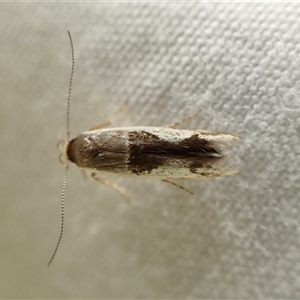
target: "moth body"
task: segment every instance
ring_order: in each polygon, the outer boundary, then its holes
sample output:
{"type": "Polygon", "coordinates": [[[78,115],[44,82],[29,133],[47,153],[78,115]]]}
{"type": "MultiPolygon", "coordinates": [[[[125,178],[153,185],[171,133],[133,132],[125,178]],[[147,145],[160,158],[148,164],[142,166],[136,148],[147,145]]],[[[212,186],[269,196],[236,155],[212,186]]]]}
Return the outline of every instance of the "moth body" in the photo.
{"type": "Polygon", "coordinates": [[[69,124],[72,83],[75,65],[73,43],[70,32],[68,30],[72,54],[72,65],[67,102],[66,119],[66,144],[65,151],[66,161],[61,198],[61,225],[59,237],[56,246],[47,266],[49,266],[57,253],[64,230],[64,207],[68,162],[73,162],[80,168],[90,173],[91,178],[100,183],[113,188],[129,200],[128,192],[115,183],[99,177],[97,172],[108,172],[123,175],[130,175],[139,178],[156,178],[173,185],[191,194],[193,193],[169,179],[203,179],[234,174],[238,171],[230,167],[224,167],[221,163],[223,156],[223,148],[240,138],[226,133],[217,133],[200,130],[175,129],[176,126],[189,119],[191,116],[166,127],[125,127],[98,129],[103,128],[103,124],[109,125],[112,121],[96,124],[93,129],[82,133],[69,142],[70,132],[69,124]]]}
{"type": "Polygon", "coordinates": [[[118,128],[109,128],[84,132],[68,143],[66,150],[67,159],[74,163],[80,168],[98,171],[116,173],[124,175],[165,179],[190,179],[205,178],[229,175],[235,173],[232,169],[224,169],[217,166],[223,155],[221,150],[222,146],[232,142],[238,138],[230,134],[224,133],[216,133],[200,130],[175,129],[166,127],[122,127],[118,128]]]}

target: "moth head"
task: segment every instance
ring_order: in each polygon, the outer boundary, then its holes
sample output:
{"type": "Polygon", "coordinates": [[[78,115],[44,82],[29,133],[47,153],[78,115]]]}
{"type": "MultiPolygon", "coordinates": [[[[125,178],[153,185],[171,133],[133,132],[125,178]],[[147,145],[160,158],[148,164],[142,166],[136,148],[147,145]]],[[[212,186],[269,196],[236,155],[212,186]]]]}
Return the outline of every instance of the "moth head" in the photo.
{"type": "Polygon", "coordinates": [[[69,161],[74,162],[72,163],[76,163],[75,157],[74,155],[73,146],[75,139],[72,139],[71,141],[66,144],[64,152],[65,158],[69,161]]]}

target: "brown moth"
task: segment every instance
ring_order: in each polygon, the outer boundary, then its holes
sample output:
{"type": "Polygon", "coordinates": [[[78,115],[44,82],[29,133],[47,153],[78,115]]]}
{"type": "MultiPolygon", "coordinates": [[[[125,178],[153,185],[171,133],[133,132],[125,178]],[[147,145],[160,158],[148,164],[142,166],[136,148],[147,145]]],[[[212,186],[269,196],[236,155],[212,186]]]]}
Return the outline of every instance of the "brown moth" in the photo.
{"type": "Polygon", "coordinates": [[[69,142],[69,114],[70,100],[74,68],[74,50],[71,35],[68,30],[72,53],[72,66],[67,105],[67,114],[66,118],[67,136],[64,153],[66,158],[66,163],[61,200],[61,229],[59,239],[53,254],[48,264],[50,265],[57,251],[62,237],[64,225],[64,205],[66,181],[66,175],[68,167],[68,162],[73,162],[80,168],[89,173],[94,180],[115,189],[127,198],[129,197],[126,191],[115,183],[98,177],[99,172],[106,172],[134,176],[138,178],[151,178],[158,179],[176,186],[192,194],[190,191],[170,180],[177,179],[203,179],[231,175],[237,173],[236,169],[229,167],[219,165],[224,155],[221,149],[240,139],[236,136],[226,133],[211,132],[198,129],[193,130],[185,129],[176,129],[175,127],[193,116],[192,115],[176,123],[163,127],[153,127],[147,126],[131,127],[103,128],[111,123],[111,121],[101,123],[80,134],[69,142]]]}

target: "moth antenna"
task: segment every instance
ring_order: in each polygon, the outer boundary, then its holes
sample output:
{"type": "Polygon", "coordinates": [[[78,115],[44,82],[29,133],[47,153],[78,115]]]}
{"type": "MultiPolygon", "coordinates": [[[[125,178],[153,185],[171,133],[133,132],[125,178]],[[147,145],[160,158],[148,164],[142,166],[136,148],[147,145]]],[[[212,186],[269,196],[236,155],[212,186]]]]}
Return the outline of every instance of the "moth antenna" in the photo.
{"type": "Polygon", "coordinates": [[[53,260],[56,254],[61,241],[64,229],[64,207],[65,197],[66,183],[66,179],[68,167],[68,165],[67,164],[65,169],[63,183],[61,198],[61,226],[59,238],[55,249],[49,262],[47,266],[49,266],[53,260]]]}
{"type": "Polygon", "coordinates": [[[72,64],[70,80],[69,87],[67,103],[66,119],[67,137],[67,142],[69,142],[70,136],[70,129],[69,123],[70,125],[70,116],[69,118],[70,112],[70,104],[72,85],[73,77],[75,65],[74,52],[74,50],[72,38],[69,30],[68,32],[69,37],[70,41],[72,54],[72,64]]]}
{"type": "MultiPolygon", "coordinates": [[[[75,66],[74,51],[73,43],[70,31],[68,31],[71,46],[72,58],[72,65],[70,79],[68,94],[67,102],[66,119],[66,143],[68,143],[70,138],[70,125],[69,127],[70,121],[70,104],[72,85],[74,70],[75,66]]],[[[65,200],[66,182],[68,167],[68,160],[66,160],[66,165],[64,173],[63,184],[61,196],[61,226],[59,238],[57,244],[50,260],[47,266],[49,266],[53,260],[56,254],[62,238],[64,229],[64,206],[65,200]]]]}

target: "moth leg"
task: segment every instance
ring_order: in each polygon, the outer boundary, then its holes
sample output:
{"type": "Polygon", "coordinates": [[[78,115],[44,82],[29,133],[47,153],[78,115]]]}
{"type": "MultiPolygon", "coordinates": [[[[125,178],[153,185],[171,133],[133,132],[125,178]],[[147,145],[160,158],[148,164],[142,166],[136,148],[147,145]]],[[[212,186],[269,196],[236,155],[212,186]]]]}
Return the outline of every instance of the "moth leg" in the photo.
{"type": "Polygon", "coordinates": [[[90,128],[88,129],[90,130],[94,130],[104,128],[109,126],[114,122],[119,119],[126,113],[128,106],[128,105],[126,102],[125,105],[114,115],[108,120],[100,122],[96,124],[90,128]]]}
{"type": "Polygon", "coordinates": [[[90,174],[91,178],[95,180],[97,182],[114,189],[118,192],[124,197],[125,197],[126,201],[129,202],[131,200],[130,197],[129,193],[124,189],[117,184],[108,180],[102,179],[104,178],[100,178],[96,175],[98,174],[94,172],[90,174]]]}
{"type": "Polygon", "coordinates": [[[182,123],[187,121],[196,115],[196,113],[192,113],[194,114],[189,115],[186,117],[174,123],[170,124],[165,127],[169,128],[174,128],[182,123]]]}
{"type": "Polygon", "coordinates": [[[194,195],[194,193],[182,186],[178,184],[167,179],[162,179],[162,181],[173,185],[174,186],[175,186],[191,194],[192,195],[194,195]]]}

